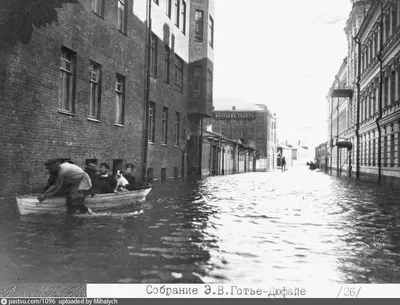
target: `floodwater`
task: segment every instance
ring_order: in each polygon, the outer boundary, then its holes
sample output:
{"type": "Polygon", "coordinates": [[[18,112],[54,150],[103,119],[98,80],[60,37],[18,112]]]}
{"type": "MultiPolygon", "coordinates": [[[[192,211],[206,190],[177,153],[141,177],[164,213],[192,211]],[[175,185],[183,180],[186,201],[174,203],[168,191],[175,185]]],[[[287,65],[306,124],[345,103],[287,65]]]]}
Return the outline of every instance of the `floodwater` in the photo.
{"type": "Polygon", "coordinates": [[[13,201],[0,202],[0,283],[219,283],[260,284],[273,281],[290,284],[311,283],[400,283],[400,189],[398,184],[348,180],[301,168],[287,171],[250,173],[227,176],[217,176],[188,181],[174,180],[156,184],[145,203],[140,206],[92,216],[48,215],[20,216],[13,201]]]}

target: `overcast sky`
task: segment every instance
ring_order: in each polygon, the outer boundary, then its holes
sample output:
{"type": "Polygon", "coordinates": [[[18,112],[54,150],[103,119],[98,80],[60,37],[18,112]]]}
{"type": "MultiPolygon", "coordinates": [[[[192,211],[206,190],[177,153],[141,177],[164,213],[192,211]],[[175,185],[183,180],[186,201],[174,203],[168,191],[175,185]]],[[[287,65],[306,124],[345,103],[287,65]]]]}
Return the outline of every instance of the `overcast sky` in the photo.
{"type": "Polygon", "coordinates": [[[302,140],[312,147],[326,140],[326,120],[327,114],[326,97],[334,78],[347,54],[347,40],[344,28],[351,9],[351,0],[341,0],[216,0],[215,25],[214,92],[214,104],[218,102],[218,97],[240,97],[252,102],[259,102],[268,105],[271,111],[276,113],[278,118],[278,137],[283,140],[302,140]]]}

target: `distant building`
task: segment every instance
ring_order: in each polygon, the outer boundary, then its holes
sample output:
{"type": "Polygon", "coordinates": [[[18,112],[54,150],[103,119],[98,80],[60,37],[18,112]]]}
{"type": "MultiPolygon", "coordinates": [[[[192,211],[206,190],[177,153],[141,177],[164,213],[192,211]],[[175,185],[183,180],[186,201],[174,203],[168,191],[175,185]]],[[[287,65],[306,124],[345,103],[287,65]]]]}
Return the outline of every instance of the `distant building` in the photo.
{"type": "Polygon", "coordinates": [[[276,166],[275,160],[277,151],[276,138],[276,116],[270,112],[267,106],[262,104],[254,104],[242,99],[232,98],[225,99],[217,99],[214,104],[214,108],[212,121],[213,131],[221,134],[231,139],[239,140],[244,144],[253,147],[257,150],[258,158],[265,160],[265,170],[273,170],[276,166]]]}

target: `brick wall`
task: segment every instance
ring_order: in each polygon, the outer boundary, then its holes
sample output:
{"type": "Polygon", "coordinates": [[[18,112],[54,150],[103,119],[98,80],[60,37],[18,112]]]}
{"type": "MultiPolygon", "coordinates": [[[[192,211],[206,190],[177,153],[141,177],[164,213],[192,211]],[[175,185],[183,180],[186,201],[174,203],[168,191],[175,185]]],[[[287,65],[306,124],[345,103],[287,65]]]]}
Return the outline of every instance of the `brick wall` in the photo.
{"type": "Polygon", "coordinates": [[[48,177],[42,162],[49,158],[71,158],[74,162],[83,167],[86,159],[97,159],[99,164],[107,161],[111,167],[114,159],[122,159],[124,164],[128,162],[136,164],[136,174],[139,179],[143,159],[144,85],[145,28],[143,23],[132,14],[131,2],[127,1],[127,33],[123,34],[117,30],[117,9],[115,1],[106,1],[104,19],[91,11],[91,1],[82,1],[78,4],[69,4],[58,10],[59,14],[59,22],[47,27],[35,30],[30,43],[26,45],[19,44],[9,55],[6,65],[6,82],[4,98],[0,105],[0,164],[2,169],[0,177],[0,197],[11,195],[16,192],[23,193],[36,191],[42,188],[48,177]],[[60,58],[62,45],[77,53],[75,100],[75,113],[71,115],[59,112],[60,58]],[[101,101],[101,113],[99,122],[87,120],[89,93],[89,83],[88,72],[90,59],[102,65],[101,101]],[[115,126],[115,84],[116,72],[125,76],[125,119],[124,126],[115,126]]]}

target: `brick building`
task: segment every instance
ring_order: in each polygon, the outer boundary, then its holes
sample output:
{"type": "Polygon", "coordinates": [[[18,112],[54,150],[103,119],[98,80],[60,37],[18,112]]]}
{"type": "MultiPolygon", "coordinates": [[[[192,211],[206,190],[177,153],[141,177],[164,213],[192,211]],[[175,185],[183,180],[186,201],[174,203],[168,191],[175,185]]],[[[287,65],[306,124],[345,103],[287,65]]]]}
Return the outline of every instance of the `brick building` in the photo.
{"type": "MultiPolygon", "coordinates": [[[[165,178],[183,176],[187,174],[200,174],[201,162],[201,148],[202,120],[211,116],[212,110],[213,64],[214,32],[214,0],[205,1],[195,0],[191,1],[175,0],[153,0],[151,13],[152,17],[152,37],[150,91],[150,115],[148,131],[148,147],[147,174],[149,181],[153,178],[165,178]]],[[[147,1],[142,0],[142,5],[147,1]]]]}
{"type": "Polygon", "coordinates": [[[200,163],[198,144],[194,153],[190,140],[196,144],[200,141],[202,119],[211,115],[212,97],[208,96],[213,85],[207,82],[206,73],[200,80],[204,88],[204,99],[189,102],[190,91],[188,79],[191,74],[191,62],[196,61],[196,53],[206,59],[204,69],[212,71],[213,23],[213,3],[200,1],[136,0],[80,0],[57,7],[58,21],[38,28],[34,27],[31,39],[6,50],[1,49],[0,76],[0,141],[3,145],[0,151],[1,177],[0,197],[18,192],[23,193],[39,191],[48,179],[42,162],[49,158],[70,159],[82,167],[88,162],[100,163],[107,162],[114,172],[129,163],[136,164],[135,173],[139,181],[148,174],[148,179],[184,175],[190,152],[198,158],[194,162],[200,163]],[[150,85],[147,91],[147,60],[150,54],[150,85]],[[146,31],[150,24],[148,15],[151,11],[152,33],[146,31]],[[195,44],[202,51],[189,52],[190,47],[195,44]],[[146,48],[147,40],[151,42],[148,53],[146,48]]]}
{"type": "Polygon", "coordinates": [[[213,131],[234,140],[240,140],[243,144],[256,148],[258,157],[266,160],[266,170],[274,169],[276,166],[277,143],[276,142],[276,116],[270,112],[267,106],[262,104],[253,104],[241,99],[232,99],[218,99],[215,104],[215,108],[213,112],[212,125],[213,131]]]}

